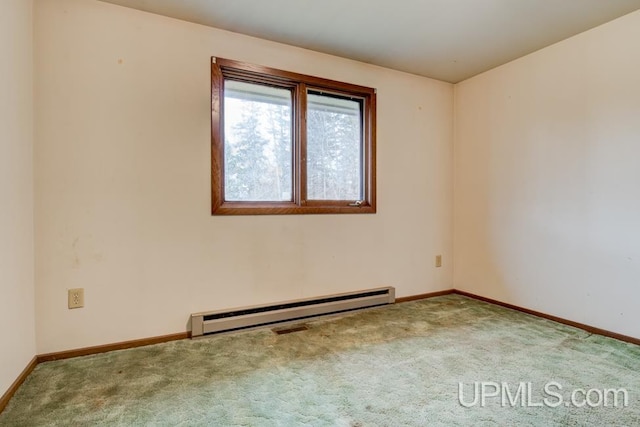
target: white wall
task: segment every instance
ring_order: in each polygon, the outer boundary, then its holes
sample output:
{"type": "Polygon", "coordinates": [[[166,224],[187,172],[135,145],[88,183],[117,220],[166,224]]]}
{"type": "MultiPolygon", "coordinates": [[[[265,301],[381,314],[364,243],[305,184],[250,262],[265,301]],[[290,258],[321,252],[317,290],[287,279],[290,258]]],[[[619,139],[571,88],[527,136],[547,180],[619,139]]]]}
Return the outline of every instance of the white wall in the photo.
{"type": "Polygon", "coordinates": [[[36,268],[38,353],[42,353],[185,331],[190,312],[256,304],[389,285],[396,286],[399,297],[452,288],[452,140],[453,88],[450,84],[98,2],[83,0],[37,1],[36,6],[36,237],[36,268]],[[214,55],[378,88],[378,213],[374,215],[215,217],[210,216],[210,145],[209,60],[214,55]],[[85,287],[86,308],[73,310],[66,309],[66,288],[85,287]],[[442,252],[445,266],[434,269],[433,257],[442,252]]]}
{"type": "Polygon", "coordinates": [[[640,147],[640,11],[619,19],[458,84],[455,89],[454,238],[454,284],[457,288],[631,336],[640,337],[640,147]]]}
{"type": "Polygon", "coordinates": [[[32,127],[33,105],[32,78],[33,63],[32,56],[32,2],[28,0],[1,0],[0,5],[0,102],[0,198],[3,204],[0,213],[0,396],[4,393],[36,354],[35,348],[33,240],[33,140],[32,127]]]}

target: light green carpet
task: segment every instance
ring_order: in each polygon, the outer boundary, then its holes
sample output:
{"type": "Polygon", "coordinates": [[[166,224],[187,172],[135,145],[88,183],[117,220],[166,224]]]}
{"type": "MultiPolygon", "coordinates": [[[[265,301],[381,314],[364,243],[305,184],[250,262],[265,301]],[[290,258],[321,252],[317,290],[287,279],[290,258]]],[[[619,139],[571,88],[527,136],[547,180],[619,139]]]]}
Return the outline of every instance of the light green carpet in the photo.
{"type": "Polygon", "coordinates": [[[329,426],[512,425],[640,426],[640,347],[632,345],[460,296],[450,295],[308,322],[309,330],[277,336],[269,328],[196,340],[186,340],[128,350],[40,364],[21,387],[0,418],[1,426],[165,425],[170,426],[329,426]],[[501,406],[500,398],[487,398],[486,406],[465,407],[459,403],[458,386],[463,382],[464,400],[468,405],[474,398],[472,386],[474,382],[505,382],[514,395],[519,382],[532,383],[532,404],[542,402],[544,385],[552,380],[560,384],[566,401],[572,389],[627,388],[628,407],[578,407],[561,405],[555,408],[520,404],[501,406]]]}

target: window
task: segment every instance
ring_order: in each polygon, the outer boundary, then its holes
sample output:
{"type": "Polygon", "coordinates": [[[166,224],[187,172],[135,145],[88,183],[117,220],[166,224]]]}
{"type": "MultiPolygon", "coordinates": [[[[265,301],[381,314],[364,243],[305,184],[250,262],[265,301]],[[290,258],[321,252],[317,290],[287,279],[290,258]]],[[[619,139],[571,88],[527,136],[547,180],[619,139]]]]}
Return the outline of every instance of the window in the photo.
{"type": "Polygon", "coordinates": [[[374,89],[218,58],[212,58],[212,211],[214,215],[339,213],[375,213],[375,109],[376,95],[374,89]]]}

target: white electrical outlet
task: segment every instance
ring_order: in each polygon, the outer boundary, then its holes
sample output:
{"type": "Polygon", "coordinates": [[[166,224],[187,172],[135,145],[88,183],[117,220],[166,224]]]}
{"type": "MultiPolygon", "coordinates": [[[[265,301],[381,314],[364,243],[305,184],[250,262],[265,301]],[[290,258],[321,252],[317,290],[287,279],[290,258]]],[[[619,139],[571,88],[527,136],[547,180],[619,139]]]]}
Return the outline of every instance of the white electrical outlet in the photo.
{"type": "Polygon", "coordinates": [[[84,307],[84,288],[76,288],[74,289],[68,289],[68,309],[80,308],[84,307]]]}

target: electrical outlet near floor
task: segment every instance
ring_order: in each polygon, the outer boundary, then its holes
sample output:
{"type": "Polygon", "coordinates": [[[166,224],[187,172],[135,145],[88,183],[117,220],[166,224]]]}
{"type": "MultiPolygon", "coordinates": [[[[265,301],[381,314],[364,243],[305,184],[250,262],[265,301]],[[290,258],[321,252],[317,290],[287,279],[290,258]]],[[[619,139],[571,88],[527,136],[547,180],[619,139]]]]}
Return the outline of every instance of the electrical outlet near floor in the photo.
{"type": "Polygon", "coordinates": [[[442,265],[442,255],[436,255],[435,260],[435,267],[441,267],[442,265]]]}
{"type": "Polygon", "coordinates": [[[68,289],[68,309],[80,308],[84,307],[84,288],[76,288],[74,289],[68,289]]]}

